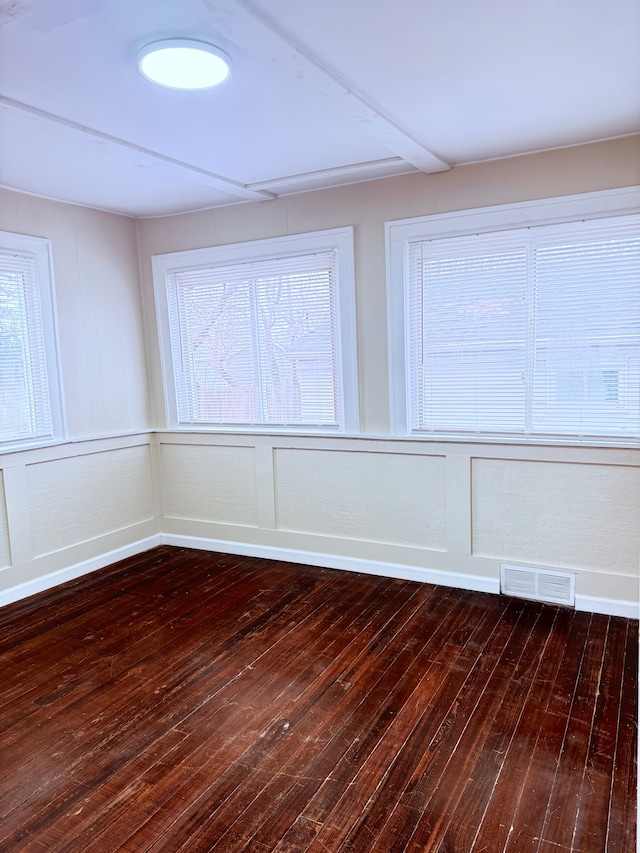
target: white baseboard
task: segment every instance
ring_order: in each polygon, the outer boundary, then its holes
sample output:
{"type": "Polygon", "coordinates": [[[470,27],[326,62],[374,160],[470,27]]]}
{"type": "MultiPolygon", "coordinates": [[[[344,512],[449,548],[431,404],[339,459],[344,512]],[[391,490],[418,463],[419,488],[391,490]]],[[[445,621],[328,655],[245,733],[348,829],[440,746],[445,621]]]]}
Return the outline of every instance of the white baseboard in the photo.
{"type": "MultiPolygon", "coordinates": [[[[163,544],[209,551],[262,558],[408,580],[496,594],[500,591],[499,579],[385,562],[368,560],[338,555],[238,542],[172,534],[156,534],[127,545],[15,586],[0,592],[0,607],[15,602],[163,544]]],[[[639,605],[634,602],[576,594],[576,610],[635,619],[640,618],[639,605]]]]}
{"type": "Polygon", "coordinates": [[[231,554],[292,562],[303,564],[421,582],[483,592],[499,593],[499,579],[459,573],[453,573],[427,568],[419,568],[412,566],[323,553],[229,541],[171,534],[162,534],[162,544],[231,554]]]}
{"type": "Polygon", "coordinates": [[[640,617],[640,604],[633,602],[575,594],[575,601],[576,609],[583,611],[613,616],[618,616],[638,620],[640,617]]]}
{"type": "MultiPolygon", "coordinates": [[[[460,573],[453,573],[437,570],[329,554],[222,540],[162,533],[162,544],[247,556],[279,560],[283,561],[409,580],[496,594],[500,592],[500,579],[460,573]]],[[[639,605],[634,602],[575,594],[575,610],[639,619],[639,605]]]]}
{"type": "Polygon", "coordinates": [[[97,570],[162,544],[160,533],[146,538],[70,566],[33,579],[0,592],[0,607],[7,605],[97,570]]]}

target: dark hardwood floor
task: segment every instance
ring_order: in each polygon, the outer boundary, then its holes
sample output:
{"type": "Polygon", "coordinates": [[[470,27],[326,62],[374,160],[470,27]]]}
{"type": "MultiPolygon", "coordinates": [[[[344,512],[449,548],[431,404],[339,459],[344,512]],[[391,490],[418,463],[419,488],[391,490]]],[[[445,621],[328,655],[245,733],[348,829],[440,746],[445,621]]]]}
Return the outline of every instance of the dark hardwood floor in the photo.
{"type": "Polygon", "coordinates": [[[87,853],[181,851],[312,853],[501,853],[631,853],[636,850],[637,623],[489,595],[276,562],[162,547],[0,611],[0,849],[5,853],[87,853]]]}

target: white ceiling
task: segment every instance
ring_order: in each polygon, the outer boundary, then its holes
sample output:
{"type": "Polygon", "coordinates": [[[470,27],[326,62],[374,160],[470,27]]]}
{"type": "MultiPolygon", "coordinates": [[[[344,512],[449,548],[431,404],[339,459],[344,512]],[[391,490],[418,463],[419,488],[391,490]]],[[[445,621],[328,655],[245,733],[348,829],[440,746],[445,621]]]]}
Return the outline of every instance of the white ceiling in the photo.
{"type": "Polygon", "coordinates": [[[23,191],[137,216],[159,215],[216,206],[416,171],[441,171],[456,165],[626,135],[640,132],[640,3],[631,0],[251,0],[0,0],[0,184],[23,191]],[[233,58],[230,82],[204,92],[183,92],[154,86],[137,72],[136,54],[145,44],[166,37],[192,37],[219,45],[233,58]]]}

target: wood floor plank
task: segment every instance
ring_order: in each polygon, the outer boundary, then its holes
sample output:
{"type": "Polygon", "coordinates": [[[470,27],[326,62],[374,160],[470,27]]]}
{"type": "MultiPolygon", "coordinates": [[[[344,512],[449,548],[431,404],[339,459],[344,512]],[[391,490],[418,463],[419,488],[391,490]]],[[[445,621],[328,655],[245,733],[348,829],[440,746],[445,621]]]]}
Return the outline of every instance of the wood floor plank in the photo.
{"type": "MultiPolygon", "coordinates": [[[[506,737],[501,748],[500,770],[471,848],[474,853],[483,853],[493,848],[503,850],[514,831],[521,837],[523,845],[529,843],[528,825],[530,812],[541,810],[540,819],[544,824],[547,804],[565,734],[567,718],[573,698],[583,656],[584,629],[589,627],[591,616],[577,613],[571,621],[566,656],[560,659],[554,684],[549,686],[544,713],[544,725],[539,727],[537,733],[527,732],[527,718],[523,716],[523,707],[509,708],[510,716],[501,716],[498,722],[506,737]],[[539,756],[542,760],[538,779],[548,777],[548,783],[536,791],[536,796],[526,795],[524,785],[529,783],[527,771],[539,756]],[[514,824],[514,816],[519,810],[525,815],[522,826],[514,824]],[[522,728],[518,730],[518,717],[522,722],[522,728]],[[545,757],[552,763],[544,765],[545,757]],[[573,652],[576,645],[579,651],[577,655],[573,652]]],[[[561,636],[566,635],[566,621],[561,617],[553,625],[562,625],[561,636]]]]}
{"type": "MultiPolygon", "coordinates": [[[[388,768],[383,782],[370,797],[364,806],[356,824],[347,835],[344,845],[345,850],[356,850],[368,842],[368,835],[375,830],[370,846],[372,850],[403,846],[411,835],[411,828],[419,819],[422,802],[419,791],[420,780],[432,773],[434,766],[433,760],[437,754],[443,755],[446,749],[444,744],[454,736],[458,721],[465,713],[465,692],[473,681],[477,683],[499,660],[497,653],[506,646],[515,626],[505,619],[489,637],[485,646],[471,644],[465,651],[470,653],[469,664],[463,668],[468,673],[462,684],[450,671],[447,675],[449,689],[460,686],[456,695],[452,689],[435,697],[439,720],[433,719],[438,726],[428,724],[429,706],[425,706],[407,738],[395,747],[396,757],[388,768]],[[395,822],[394,813],[403,795],[407,797],[400,810],[412,816],[402,821],[401,829],[395,822]],[[472,664],[471,658],[475,652],[477,660],[472,664]],[[420,802],[419,808],[412,805],[416,800],[420,802]]],[[[380,751],[382,755],[387,744],[382,743],[380,751]]]]}
{"type": "MultiPolygon", "coordinates": [[[[224,657],[228,647],[243,642],[243,652],[249,648],[245,640],[267,617],[263,611],[234,629],[229,637],[216,644],[216,633],[224,629],[220,624],[214,629],[208,629],[213,636],[213,647],[209,636],[203,640],[191,630],[182,646],[176,644],[175,632],[171,630],[149,650],[146,646],[140,666],[129,667],[118,677],[106,677],[101,685],[91,685],[87,693],[75,699],[71,707],[65,703],[46,715],[50,740],[33,756],[30,737],[31,725],[15,725],[16,739],[9,738],[10,749],[5,767],[8,774],[0,779],[0,815],[14,808],[26,793],[36,791],[44,780],[63,772],[68,772],[68,755],[72,753],[80,739],[85,751],[104,749],[112,735],[108,730],[105,738],[104,715],[108,714],[111,728],[118,733],[120,727],[129,728],[140,715],[145,716],[154,708],[165,714],[163,706],[169,697],[177,698],[184,692],[186,681],[202,676],[202,672],[224,657]],[[183,666],[186,653],[188,666],[183,666]]],[[[269,603],[275,614],[282,613],[295,602],[296,588],[294,584],[269,603]]],[[[235,622],[232,611],[226,618],[221,615],[222,625],[235,622]]],[[[218,595],[218,600],[228,605],[228,596],[218,595]]],[[[208,621],[205,613],[199,617],[204,625],[208,621]]]]}
{"type": "MultiPolygon", "coordinates": [[[[249,786],[243,786],[242,797],[233,797],[226,808],[217,813],[210,823],[217,826],[216,834],[220,831],[220,842],[228,850],[252,849],[254,844],[274,845],[283,830],[282,823],[270,821],[274,800],[285,798],[288,804],[301,803],[301,786],[295,784],[301,779],[317,787],[325,780],[320,774],[317,756],[322,747],[329,755],[332,743],[336,754],[340,756],[344,753],[344,745],[352,740],[343,723],[353,726],[361,707],[379,710],[392,693],[397,696],[403,684],[412,683],[411,663],[418,653],[412,620],[408,619],[381,643],[372,648],[373,655],[366,666],[360,667],[360,671],[346,674],[344,694],[331,706],[317,708],[318,716],[316,730],[300,744],[297,750],[278,757],[283,763],[276,768],[266,764],[254,775],[249,786]],[[334,718],[338,731],[327,741],[326,720],[334,718]]],[[[440,591],[432,590],[431,601],[440,595],[440,591]]],[[[193,842],[190,838],[189,847],[191,851],[193,842]]]]}
{"type": "MultiPolygon", "coordinates": [[[[13,729],[13,736],[28,725],[28,703],[44,706],[70,692],[76,683],[81,682],[84,692],[93,671],[100,681],[107,666],[111,677],[118,674],[113,668],[116,661],[125,669],[144,657],[144,649],[135,644],[140,642],[148,647],[150,655],[166,645],[168,633],[174,640],[182,622],[190,621],[191,614],[200,610],[207,600],[207,594],[215,595],[223,586],[227,597],[233,588],[233,579],[223,569],[215,582],[202,587],[200,601],[190,601],[190,609],[175,595],[165,596],[162,591],[162,583],[167,577],[159,578],[159,582],[152,595],[147,595],[142,605],[130,606],[130,625],[127,633],[114,636],[108,631],[94,631],[92,627],[79,632],[77,623],[87,616],[69,614],[64,623],[56,628],[56,643],[48,643],[46,629],[43,635],[20,644],[21,654],[15,656],[18,684],[24,692],[25,680],[31,689],[16,700],[8,672],[3,696],[7,698],[0,711],[1,726],[11,725],[10,714],[17,704],[20,712],[20,726],[13,729]],[[67,689],[50,691],[55,679],[59,680],[67,689]],[[129,661],[123,654],[123,648],[129,650],[129,661]],[[70,680],[74,683],[70,687],[65,683],[70,680]]],[[[108,624],[113,608],[112,600],[91,607],[95,625],[108,624]]],[[[126,606],[137,600],[129,593],[119,596],[119,606],[126,606]]],[[[244,596],[251,591],[246,588],[249,577],[239,576],[235,585],[242,583],[244,596]]],[[[0,659],[4,674],[8,668],[5,661],[0,659]]]]}
{"type": "MultiPolygon", "coordinates": [[[[570,726],[556,714],[548,713],[548,705],[538,719],[537,735],[528,769],[524,777],[517,809],[512,820],[515,829],[510,834],[505,849],[508,853],[537,851],[542,837],[546,837],[544,828],[551,814],[556,826],[549,840],[561,847],[570,848],[579,809],[579,792],[584,778],[589,742],[595,710],[595,701],[599,688],[602,659],[608,636],[608,621],[606,617],[596,617],[590,621],[588,632],[584,634],[585,655],[582,660],[570,712],[570,726]],[[543,774],[555,778],[545,802],[545,796],[535,796],[539,779],[543,774]],[[570,775],[572,786],[561,781],[566,775],[570,775]]],[[[562,655],[560,659],[563,670],[568,664],[562,655]]],[[[582,618],[573,621],[580,625],[582,618]]]]}
{"type": "Polygon", "coordinates": [[[599,688],[609,624],[609,618],[594,614],[589,630],[588,639],[565,732],[564,739],[548,804],[541,836],[547,841],[571,848],[578,812],[580,791],[586,766],[595,710],[595,701],[599,688]]]}
{"type": "MultiPolygon", "coordinates": [[[[349,834],[354,831],[353,820],[368,827],[371,822],[370,809],[382,800],[382,815],[386,814],[386,803],[394,800],[415,773],[426,744],[434,744],[455,718],[459,693],[475,664],[483,655],[496,627],[495,617],[485,621],[486,604],[480,600],[476,623],[467,618],[463,628],[452,635],[453,645],[446,641],[433,661],[434,665],[426,669],[412,697],[395,712],[389,729],[375,746],[375,751],[354,770],[351,790],[345,790],[329,815],[324,816],[324,823],[309,847],[309,851],[322,850],[322,846],[339,850],[339,845],[348,843],[349,834]]],[[[511,623],[499,622],[501,636],[497,644],[506,643],[513,630],[511,623]]],[[[323,811],[308,809],[307,816],[319,821],[323,811]]],[[[486,662],[493,657],[487,654],[486,662]]]]}
{"type": "Polygon", "coordinates": [[[484,655],[476,663],[456,698],[451,710],[443,717],[438,731],[402,790],[398,788],[395,799],[411,816],[400,825],[397,817],[384,828],[374,846],[374,850],[408,850],[428,842],[436,849],[441,836],[448,828],[447,816],[449,799],[453,794],[462,795],[464,787],[461,781],[469,777],[477,760],[473,751],[482,753],[482,741],[490,734],[492,720],[499,710],[508,707],[508,694],[518,694],[519,673],[535,665],[538,654],[539,635],[536,631],[541,613],[535,609],[521,607],[518,621],[511,624],[511,634],[504,630],[510,623],[503,621],[504,640],[499,642],[497,634],[493,639],[493,655],[484,655]]]}
{"type": "Polygon", "coordinates": [[[29,853],[36,838],[50,853],[67,847],[70,842],[76,850],[86,827],[108,811],[117,820],[119,816],[113,804],[118,803],[126,815],[133,794],[148,784],[145,774],[147,767],[156,765],[171,754],[186,735],[173,729],[133,759],[126,767],[126,784],[123,785],[118,773],[104,776],[99,785],[88,781],[84,784],[65,779],[65,785],[57,796],[51,795],[42,809],[34,815],[28,823],[3,839],[2,844],[7,849],[17,849],[29,853]]]}
{"type": "MultiPolygon", "coordinates": [[[[557,658],[558,636],[554,629],[558,616],[549,609],[539,610],[529,607],[536,620],[521,654],[511,672],[501,663],[494,669],[483,691],[470,689],[465,711],[462,715],[458,738],[446,749],[439,763],[441,770],[422,796],[424,803],[419,823],[406,849],[411,852],[422,848],[428,839],[434,850],[465,844],[470,851],[482,816],[486,819],[486,812],[469,808],[470,804],[494,801],[499,780],[509,756],[523,766],[535,721],[531,699],[537,687],[548,679],[557,658]],[[467,784],[461,784],[461,780],[468,780],[467,784]]],[[[512,799],[516,799],[516,788],[512,786],[512,799]]]]}
{"type": "Polygon", "coordinates": [[[184,558],[182,550],[160,547],[143,553],[86,576],[71,581],[12,604],[0,608],[0,654],[8,647],[14,653],[17,644],[22,645],[32,638],[40,643],[48,630],[55,631],[66,626],[75,615],[82,619],[91,607],[111,601],[122,592],[140,587],[146,583],[155,591],[163,578],[173,570],[180,573],[184,558]]]}
{"type": "MultiPolygon", "coordinates": [[[[491,805],[499,824],[504,823],[507,816],[501,805],[495,805],[500,796],[499,781],[508,762],[513,739],[523,735],[529,738],[532,752],[529,765],[525,772],[526,754],[522,767],[522,791],[529,791],[527,780],[538,778],[533,763],[537,755],[536,727],[544,728],[545,722],[537,716],[542,710],[546,711],[556,678],[567,649],[580,636],[581,626],[574,626],[574,613],[558,613],[554,625],[554,629],[533,679],[528,695],[523,699],[526,682],[523,675],[525,661],[518,662],[519,676],[512,681],[507,677],[504,695],[494,719],[487,718],[483,710],[481,719],[488,730],[481,755],[469,774],[455,811],[455,821],[451,821],[446,829],[441,843],[442,849],[452,848],[472,851],[477,835],[491,805]],[[518,719],[523,717],[529,723],[529,731],[518,731],[518,719]]],[[[523,797],[526,805],[517,823],[526,827],[529,813],[538,807],[538,797],[523,797]]],[[[510,791],[510,803],[515,810],[518,795],[512,785],[503,783],[504,788],[510,791]]],[[[496,675],[498,679],[505,674],[502,666],[496,675]]],[[[542,808],[542,820],[545,813],[546,802],[542,808]]],[[[540,643],[537,635],[532,644],[540,643]]]]}
{"type": "MultiPolygon", "coordinates": [[[[180,818],[196,810],[201,796],[210,805],[216,780],[237,762],[248,767],[257,758],[246,751],[262,752],[268,740],[270,729],[275,728],[275,735],[282,734],[281,728],[283,711],[289,711],[277,702],[282,694],[287,705],[291,702],[290,678],[292,688],[308,680],[318,692],[324,691],[326,683],[333,684],[336,674],[331,675],[317,669],[324,648],[315,648],[313,644],[306,645],[304,650],[296,655],[297,638],[292,634],[289,671],[283,671],[282,665],[269,661],[263,670],[259,667],[245,668],[241,677],[235,679],[233,693],[219,693],[224,720],[216,727],[216,709],[210,701],[203,709],[209,720],[203,720],[201,714],[192,715],[180,724],[180,728],[198,737],[203,730],[213,730],[218,748],[206,744],[204,757],[199,759],[193,747],[193,736],[185,746],[185,768],[184,785],[189,791],[183,803],[175,798],[176,791],[180,793],[180,763],[174,760],[172,797],[173,801],[171,808],[162,807],[140,832],[148,833],[153,820],[153,833],[168,832],[180,818]],[[217,729],[230,730],[236,734],[232,739],[225,737],[223,745],[217,729]],[[245,720],[251,714],[251,727],[241,727],[235,719],[245,720]],[[219,772],[213,771],[210,761],[218,758],[219,772]],[[198,772],[203,777],[200,789],[197,780],[198,772]],[[200,773],[204,765],[207,772],[200,773]]],[[[374,632],[381,627],[377,619],[380,615],[373,602],[363,608],[363,590],[356,587],[352,602],[354,609],[350,613],[348,596],[343,596],[344,605],[338,618],[326,607],[321,615],[331,622],[328,629],[332,633],[348,633],[358,621],[366,626],[362,632],[355,635],[358,641],[370,631],[374,632]]],[[[122,849],[136,849],[137,833],[128,842],[121,836],[122,849]]],[[[332,639],[325,634],[319,637],[318,644],[330,649],[332,639]]],[[[406,590],[402,587],[399,593],[404,604],[407,600],[406,590]]],[[[297,735],[297,726],[291,731],[297,735]]]]}
{"type": "MultiPolygon", "coordinates": [[[[89,759],[90,765],[89,770],[84,772],[82,765],[68,770],[85,779],[87,772],[91,773],[92,785],[99,785],[101,777],[95,778],[96,773],[106,776],[116,771],[122,754],[126,757],[130,754],[135,754],[136,744],[136,732],[132,730],[131,726],[116,731],[116,736],[126,742],[126,750],[121,750],[116,744],[105,750],[104,743],[96,756],[91,753],[83,757],[85,764],[89,759]]],[[[237,667],[240,661],[236,658],[229,669],[220,668],[216,670],[223,686],[234,681],[237,677],[237,667]]],[[[185,707],[185,715],[189,716],[194,713],[192,705],[195,698],[193,694],[185,707]]],[[[254,654],[259,654],[263,649],[265,640],[261,638],[254,654]]],[[[160,719],[167,716],[160,703],[157,707],[160,719]]],[[[147,731],[148,726],[143,716],[141,721],[142,735],[147,731]]],[[[251,647],[250,643],[245,643],[244,650],[249,653],[251,647]]],[[[206,684],[199,687],[204,687],[205,693],[208,697],[206,684]]],[[[180,722],[184,722],[184,718],[177,717],[180,722]]],[[[186,650],[190,652],[191,648],[187,645],[186,650]]],[[[173,707],[174,715],[178,709],[173,707]]],[[[175,722],[173,716],[170,721],[175,722]]],[[[144,745],[144,739],[140,742],[144,745]]],[[[199,692],[199,697],[203,692],[199,692]]]]}
{"type": "MultiPolygon", "coordinates": [[[[250,781],[239,802],[231,800],[231,811],[241,807],[242,798],[261,788],[261,778],[268,779],[295,750],[296,741],[300,745],[298,733],[302,724],[305,736],[301,742],[314,744],[318,742],[304,731],[305,718],[319,697],[323,704],[319,710],[329,724],[358,694],[353,678],[354,665],[363,667],[363,671],[369,672],[364,660],[375,655],[378,648],[384,648],[406,619],[406,611],[392,612],[392,618],[385,623],[347,667],[343,665],[339,671],[335,667],[338,659],[332,662],[326,674],[328,679],[339,684],[340,689],[330,691],[326,696],[323,688],[321,697],[316,696],[320,683],[315,680],[305,692],[290,704],[286,720],[289,724],[287,731],[287,739],[275,743],[270,762],[265,762],[261,755],[259,762],[252,757],[243,756],[244,765],[230,766],[226,784],[232,783],[229,797],[235,797],[239,785],[233,785],[234,778],[237,783],[250,773],[250,781]],[[294,747],[289,746],[292,734],[294,747]]],[[[211,796],[216,793],[209,791],[203,805],[208,809],[209,818],[199,822],[195,815],[187,815],[187,823],[175,828],[172,844],[175,850],[179,850],[179,843],[188,843],[190,848],[200,842],[190,836],[189,825],[195,819],[199,824],[196,834],[213,833],[212,824],[217,822],[218,809],[225,806],[224,802],[212,801],[211,796]]],[[[224,834],[228,824],[223,822],[218,831],[224,834]]],[[[228,849],[228,839],[223,849],[228,849]]]]}
{"type": "Polygon", "coordinates": [[[609,810],[607,834],[607,853],[625,853],[636,850],[637,778],[638,724],[638,621],[630,622],[622,675],[622,695],[613,772],[611,800],[609,810]]]}
{"type": "MultiPolygon", "coordinates": [[[[105,748],[109,737],[120,734],[118,723],[129,729],[137,717],[131,714],[131,708],[136,708],[139,701],[143,716],[156,709],[162,718],[166,717],[165,704],[171,683],[167,683],[167,675],[172,673],[166,667],[168,644],[166,636],[162,642],[155,641],[152,645],[153,669],[148,668],[149,649],[145,647],[145,655],[133,669],[125,670],[126,679],[132,684],[131,689],[123,689],[120,679],[106,679],[101,691],[91,683],[85,697],[72,710],[77,713],[77,717],[63,711],[54,715],[46,714],[50,733],[57,734],[56,725],[60,724],[67,729],[72,742],[78,740],[78,729],[71,727],[70,722],[81,728],[87,725],[86,712],[89,701],[94,700],[100,703],[98,707],[101,711],[99,725],[93,725],[91,736],[83,740],[77,758],[86,760],[91,751],[90,746],[96,750],[99,756],[105,755],[105,748]],[[112,694],[126,704],[125,711],[119,716],[120,705],[116,702],[109,704],[112,694]],[[158,685],[149,682],[150,675],[155,675],[159,680],[158,685]]],[[[54,765],[60,764],[60,773],[71,773],[75,754],[73,748],[64,753],[64,763],[62,763],[60,745],[52,739],[38,754],[33,756],[33,763],[41,763],[49,758],[47,751],[53,751],[54,765]]],[[[203,661],[200,660],[200,647],[184,642],[178,655],[179,660],[186,654],[189,671],[197,675],[205,664],[211,660],[210,644],[208,640],[204,645],[203,661]]],[[[179,686],[185,675],[176,664],[176,679],[179,686]]],[[[12,743],[12,751],[6,753],[15,759],[15,749],[12,743]]],[[[22,786],[15,792],[24,794],[26,786],[22,786]]],[[[52,770],[46,776],[49,780],[56,775],[52,770]]],[[[216,639],[216,632],[208,628],[209,633],[216,639]]],[[[30,780],[32,784],[36,784],[37,778],[30,780]]],[[[6,784],[10,787],[10,779],[6,779],[6,784]]],[[[220,622],[216,629],[222,630],[220,622]]],[[[186,707],[191,710],[191,701],[186,707]]],[[[176,640],[172,631],[171,639],[176,640]]]]}
{"type": "Polygon", "coordinates": [[[628,639],[628,630],[609,630],[602,674],[597,694],[593,726],[579,796],[578,812],[572,844],[573,851],[600,851],[605,850],[611,800],[611,791],[620,720],[623,680],[615,677],[615,669],[605,664],[609,660],[624,660],[628,639]]]}
{"type": "MultiPolygon", "coordinates": [[[[388,701],[392,695],[397,696],[403,708],[428,674],[433,690],[443,670],[441,656],[448,637],[460,637],[460,629],[464,616],[453,597],[446,595],[429,611],[424,627],[424,641],[428,643],[429,655],[421,662],[422,646],[414,651],[409,648],[409,655],[417,664],[403,672],[398,684],[399,692],[395,693],[384,678],[375,685],[371,695],[366,692],[352,714],[306,769],[303,776],[294,787],[292,796],[297,804],[295,811],[301,810],[300,818],[289,826],[281,842],[277,842],[278,835],[288,827],[282,821],[278,826],[272,822],[263,827],[256,837],[260,840],[278,844],[277,849],[291,849],[304,850],[315,838],[316,832],[346,790],[353,790],[353,778],[360,766],[370,758],[389,727],[393,725],[398,703],[388,701]],[[303,830],[309,833],[303,837],[303,830]]],[[[466,626],[472,630],[480,619],[480,613],[466,626]]]]}
{"type": "Polygon", "coordinates": [[[0,850],[16,853],[456,853],[634,853],[636,841],[638,623],[634,621],[575,612],[514,599],[326,569],[163,546],[0,610],[0,850]]]}
{"type": "MultiPolygon", "coordinates": [[[[357,617],[366,618],[367,612],[362,606],[363,589],[356,585],[353,591],[351,605],[346,597],[342,624],[339,618],[332,623],[328,609],[319,607],[320,616],[315,623],[316,639],[307,631],[309,643],[303,654],[295,654],[296,647],[295,632],[288,631],[289,647],[282,637],[271,650],[278,650],[279,658],[271,657],[260,666],[256,658],[234,677],[228,680],[217,690],[213,682],[210,699],[196,711],[179,723],[180,730],[188,735],[177,754],[172,757],[172,788],[167,791],[166,798],[174,801],[174,809],[165,808],[161,816],[167,829],[180,814],[175,812],[176,794],[180,792],[181,783],[190,790],[185,802],[189,804],[196,801],[198,789],[196,778],[199,772],[203,779],[202,791],[209,791],[216,778],[211,771],[211,761],[218,761],[221,774],[232,762],[234,755],[241,756],[269,727],[280,714],[279,696],[287,691],[289,683],[281,677],[286,659],[295,661],[295,669],[290,670],[287,679],[305,679],[305,672],[318,664],[314,644],[330,643],[330,631],[347,630],[357,617]],[[251,695],[260,699],[259,707],[251,701],[251,695]],[[248,715],[251,715],[251,726],[245,726],[248,715]],[[208,765],[210,770],[206,773],[200,771],[208,765]],[[222,761],[217,757],[224,752],[222,761]]],[[[93,825],[86,841],[86,845],[97,843],[99,827],[93,825]]],[[[126,835],[121,835],[121,843],[125,849],[126,835]]],[[[304,628],[304,618],[296,627],[304,628]]]]}

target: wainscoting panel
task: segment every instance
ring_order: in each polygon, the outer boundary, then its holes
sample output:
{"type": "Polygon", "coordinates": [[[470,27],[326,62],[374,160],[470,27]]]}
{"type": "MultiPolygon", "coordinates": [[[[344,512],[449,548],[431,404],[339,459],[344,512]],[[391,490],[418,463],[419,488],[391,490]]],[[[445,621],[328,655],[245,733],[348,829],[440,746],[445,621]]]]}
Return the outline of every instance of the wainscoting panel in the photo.
{"type": "Polygon", "coordinates": [[[473,554],[483,556],[560,567],[638,575],[640,531],[640,468],[630,466],[475,458],[472,462],[473,554]]]}
{"type": "Polygon", "coordinates": [[[341,437],[229,434],[166,431],[79,441],[0,456],[0,605],[162,542],[404,578],[486,591],[498,591],[501,561],[576,572],[576,608],[637,617],[640,558],[640,472],[638,451],[600,448],[510,446],[341,437]]]}
{"type": "Polygon", "coordinates": [[[250,526],[256,526],[258,517],[256,487],[256,473],[255,450],[250,446],[233,446],[177,444],[160,443],[161,474],[160,479],[164,514],[168,517],[210,521],[250,526]]]}
{"type": "Polygon", "coordinates": [[[275,450],[276,512],[278,529],[340,537],[415,546],[437,550],[446,550],[445,457],[438,456],[318,450],[285,449],[275,450]]]}
{"type": "Polygon", "coordinates": [[[161,529],[164,542],[339,568],[498,591],[501,561],[576,572],[576,608],[621,615],[637,615],[640,535],[640,469],[636,450],[578,447],[474,444],[339,437],[166,432],[157,435],[162,489],[161,529]]]}
{"type": "Polygon", "coordinates": [[[155,448],[147,432],[99,437],[22,450],[0,456],[0,606],[31,595],[157,545],[160,540],[160,522],[154,458],[155,448]]]}
{"type": "Polygon", "coordinates": [[[151,459],[148,445],[53,460],[27,466],[27,478],[30,502],[29,506],[35,556],[51,553],[154,518],[154,506],[151,485],[151,459]]]}

